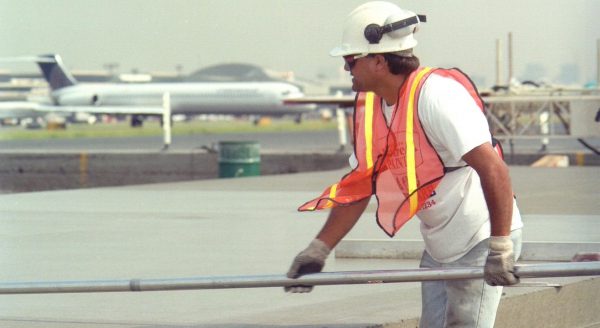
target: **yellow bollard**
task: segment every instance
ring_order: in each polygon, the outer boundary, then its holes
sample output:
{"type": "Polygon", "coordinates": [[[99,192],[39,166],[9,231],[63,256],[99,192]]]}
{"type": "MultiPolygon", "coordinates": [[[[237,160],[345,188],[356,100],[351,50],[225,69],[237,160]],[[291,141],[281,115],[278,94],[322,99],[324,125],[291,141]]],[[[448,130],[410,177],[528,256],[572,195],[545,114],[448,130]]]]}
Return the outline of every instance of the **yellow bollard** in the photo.
{"type": "Polygon", "coordinates": [[[80,178],[80,185],[81,187],[85,187],[87,186],[88,174],[88,154],[84,152],[80,154],[79,166],[80,178]]]}
{"type": "Polygon", "coordinates": [[[585,164],[585,156],[583,152],[577,152],[576,155],[576,165],[579,166],[584,166],[585,164]]]}

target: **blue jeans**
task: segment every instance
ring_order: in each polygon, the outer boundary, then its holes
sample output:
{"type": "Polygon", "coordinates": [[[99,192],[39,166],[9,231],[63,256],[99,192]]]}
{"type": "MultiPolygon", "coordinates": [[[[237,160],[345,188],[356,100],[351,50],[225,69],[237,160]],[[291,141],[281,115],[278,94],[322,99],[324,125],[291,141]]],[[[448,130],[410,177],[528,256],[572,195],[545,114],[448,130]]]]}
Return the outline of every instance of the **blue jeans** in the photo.
{"type": "MultiPolygon", "coordinates": [[[[422,312],[420,322],[420,328],[464,327],[473,328],[482,328],[493,327],[502,292],[502,286],[489,286],[483,279],[466,280],[430,281],[422,282],[422,312]]],[[[489,251],[488,239],[482,241],[461,258],[453,262],[447,263],[440,263],[434,260],[428,253],[424,251],[420,266],[422,268],[446,268],[484,265],[489,251]]],[[[515,260],[519,257],[521,251],[522,233],[521,228],[510,232],[514,247],[515,260]]]]}

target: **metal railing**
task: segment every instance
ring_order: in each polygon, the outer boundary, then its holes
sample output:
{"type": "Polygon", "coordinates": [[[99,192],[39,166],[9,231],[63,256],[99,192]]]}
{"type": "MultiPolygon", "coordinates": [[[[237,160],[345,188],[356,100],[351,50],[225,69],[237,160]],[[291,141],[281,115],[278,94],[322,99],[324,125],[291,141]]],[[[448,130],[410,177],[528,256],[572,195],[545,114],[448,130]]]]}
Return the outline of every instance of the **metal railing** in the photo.
{"type": "MultiPolygon", "coordinates": [[[[578,111],[582,108],[573,108],[572,103],[588,102],[591,106],[600,106],[600,94],[593,92],[592,94],[548,95],[539,94],[488,96],[483,98],[486,105],[486,111],[491,130],[498,139],[531,139],[554,138],[567,138],[595,136],[594,131],[589,131],[592,135],[580,135],[581,131],[574,132],[572,128],[573,124],[579,124],[580,119],[593,120],[592,113],[582,118],[578,115],[574,115],[574,111],[578,111]]],[[[598,107],[593,108],[600,111],[598,107]]]]}

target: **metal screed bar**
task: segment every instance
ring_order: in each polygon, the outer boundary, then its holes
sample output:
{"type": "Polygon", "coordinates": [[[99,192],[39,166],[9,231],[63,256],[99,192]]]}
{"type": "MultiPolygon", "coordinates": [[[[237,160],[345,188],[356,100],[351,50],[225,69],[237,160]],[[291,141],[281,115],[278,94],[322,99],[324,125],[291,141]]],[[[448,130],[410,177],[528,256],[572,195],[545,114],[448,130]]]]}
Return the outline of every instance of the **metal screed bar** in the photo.
{"type": "MultiPolygon", "coordinates": [[[[324,272],[306,275],[297,279],[290,279],[282,275],[230,276],[211,276],[184,278],[78,281],[0,282],[0,294],[76,293],[119,292],[159,291],[180,290],[281,287],[295,285],[333,285],[413,282],[438,280],[481,279],[483,275],[483,267],[455,267],[457,268],[439,269],[385,270],[377,271],[324,272]]],[[[562,262],[564,263],[522,264],[516,266],[516,273],[523,278],[582,276],[591,276],[600,275],[600,262],[562,262]]]]}

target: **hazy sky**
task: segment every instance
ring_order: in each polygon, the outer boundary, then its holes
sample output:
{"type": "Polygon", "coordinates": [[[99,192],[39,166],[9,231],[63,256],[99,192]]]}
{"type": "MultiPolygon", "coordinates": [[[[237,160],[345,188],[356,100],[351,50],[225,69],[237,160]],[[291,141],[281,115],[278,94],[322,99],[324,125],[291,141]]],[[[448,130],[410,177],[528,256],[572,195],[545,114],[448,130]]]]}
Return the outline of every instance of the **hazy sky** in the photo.
{"type": "MultiPolygon", "coordinates": [[[[226,62],[247,62],[282,71],[294,71],[297,76],[311,78],[322,75],[332,78],[342,77],[342,59],[328,57],[329,50],[340,42],[343,22],[349,12],[364,1],[346,0],[50,0],[0,0],[0,57],[54,53],[59,53],[70,69],[101,69],[105,63],[119,62],[119,72],[128,72],[135,67],[141,71],[174,71],[177,65],[182,65],[185,74],[211,64],[226,62]]],[[[419,44],[415,50],[423,64],[443,67],[458,66],[471,75],[480,85],[489,86],[495,83],[496,39],[500,39],[506,49],[508,32],[513,32],[515,76],[519,78],[571,83],[585,83],[596,79],[597,52],[596,43],[600,36],[600,0],[510,0],[496,1],[474,0],[395,0],[400,6],[428,16],[428,21],[417,34],[419,44]]],[[[1,63],[0,69],[27,70],[20,65],[1,63]]]]}

